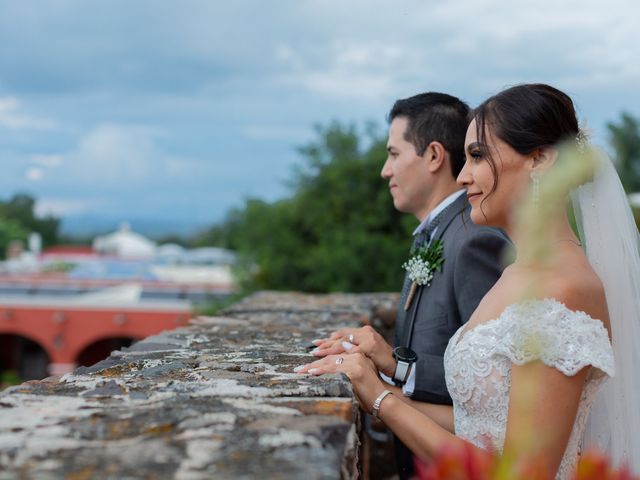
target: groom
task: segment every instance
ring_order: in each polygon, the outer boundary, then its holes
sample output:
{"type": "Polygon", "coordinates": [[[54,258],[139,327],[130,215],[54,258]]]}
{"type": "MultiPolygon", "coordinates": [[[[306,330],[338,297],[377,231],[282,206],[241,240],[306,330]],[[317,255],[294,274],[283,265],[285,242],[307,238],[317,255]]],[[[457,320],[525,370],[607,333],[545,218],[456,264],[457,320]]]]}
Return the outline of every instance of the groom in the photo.
{"type": "MultiPolygon", "coordinates": [[[[318,342],[314,355],[321,356],[349,351],[363,353],[373,361],[384,380],[396,386],[389,389],[420,410],[420,402],[451,405],[452,401],[447,390],[444,377],[443,356],[450,337],[467,321],[485,294],[494,284],[502,272],[502,250],[508,243],[507,237],[499,230],[474,225],[469,218],[469,206],[465,192],[455,183],[464,163],[464,141],[470,113],[467,105],[453,96],[431,92],[396,101],[389,114],[390,127],[387,146],[388,156],[380,175],[388,181],[395,208],[414,215],[420,223],[414,232],[412,252],[421,247],[431,251],[432,258],[442,258],[442,271],[436,271],[430,283],[414,282],[406,275],[396,321],[393,350],[372,327],[339,330],[332,335],[330,340],[318,342]],[[436,254],[439,243],[443,251],[436,254]]],[[[400,478],[409,478],[413,471],[413,455],[396,437],[396,455],[400,478]]]]}

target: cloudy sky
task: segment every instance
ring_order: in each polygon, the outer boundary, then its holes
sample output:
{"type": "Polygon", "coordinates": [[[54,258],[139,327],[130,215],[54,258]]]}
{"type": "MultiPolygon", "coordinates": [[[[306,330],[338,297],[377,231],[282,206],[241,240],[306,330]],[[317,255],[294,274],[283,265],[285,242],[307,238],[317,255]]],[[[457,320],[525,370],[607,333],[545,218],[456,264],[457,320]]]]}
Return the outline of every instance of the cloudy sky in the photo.
{"type": "Polygon", "coordinates": [[[228,210],[250,196],[273,200],[287,194],[285,183],[293,166],[301,161],[295,148],[314,138],[313,124],[325,124],[334,119],[361,125],[373,119],[384,127],[385,115],[394,99],[436,89],[457,95],[473,104],[511,84],[534,80],[551,83],[570,93],[600,144],[606,141],[605,122],[616,120],[623,109],[640,117],[640,42],[637,35],[640,3],[634,0],[583,1],[429,0],[184,0],[178,1],[156,0],[0,0],[0,157],[4,171],[0,178],[0,198],[6,199],[17,192],[27,192],[38,199],[38,212],[60,215],[74,225],[124,221],[161,223],[182,232],[220,220],[228,210]]]}

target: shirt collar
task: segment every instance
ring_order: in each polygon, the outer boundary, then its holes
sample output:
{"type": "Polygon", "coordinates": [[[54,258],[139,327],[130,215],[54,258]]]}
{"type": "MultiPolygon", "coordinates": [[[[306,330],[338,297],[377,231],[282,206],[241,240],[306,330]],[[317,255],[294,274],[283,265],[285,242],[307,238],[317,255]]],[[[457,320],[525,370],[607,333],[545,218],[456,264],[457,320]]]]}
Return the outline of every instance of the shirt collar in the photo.
{"type": "Polygon", "coordinates": [[[465,189],[461,189],[451,194],[439,203],[430,213],[420,224],[414,231],[413,234],[414,236],[418,234],[425,229],[434,218],[447,207],[460,197],[463,192],[465,192],[465,189]]]}

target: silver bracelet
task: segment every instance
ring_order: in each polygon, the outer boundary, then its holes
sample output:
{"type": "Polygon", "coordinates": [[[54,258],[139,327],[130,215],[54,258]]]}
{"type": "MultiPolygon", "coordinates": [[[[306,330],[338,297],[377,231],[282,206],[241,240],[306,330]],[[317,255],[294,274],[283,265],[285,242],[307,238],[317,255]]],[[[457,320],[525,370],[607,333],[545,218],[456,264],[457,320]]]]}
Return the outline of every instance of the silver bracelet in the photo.
{"type": "Polygon", "coordinates": [[[382,402],[386,396],[392,393],[390,390],[384,390],[376,399],[373,404],[372,408],[371,413],[373,417],[377,417],[379,412],[380,408],[382,402]]]}

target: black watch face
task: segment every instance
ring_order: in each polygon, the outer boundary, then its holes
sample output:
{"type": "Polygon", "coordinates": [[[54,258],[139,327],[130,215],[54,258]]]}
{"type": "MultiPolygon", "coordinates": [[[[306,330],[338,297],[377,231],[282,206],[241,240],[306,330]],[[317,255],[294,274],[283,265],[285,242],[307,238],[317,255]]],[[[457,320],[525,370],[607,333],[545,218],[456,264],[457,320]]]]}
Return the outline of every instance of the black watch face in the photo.
{"type": "Polygon", "coordinates": [[[407,347],[400,346],[395,348],[393,352],[397,360],[401,360],[407,362],[414,362],[417,360],[417,356],[415,352],[411,349],[407,347]]]}

